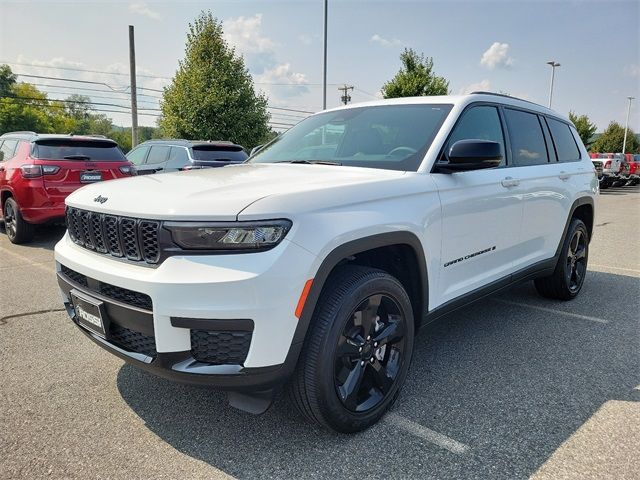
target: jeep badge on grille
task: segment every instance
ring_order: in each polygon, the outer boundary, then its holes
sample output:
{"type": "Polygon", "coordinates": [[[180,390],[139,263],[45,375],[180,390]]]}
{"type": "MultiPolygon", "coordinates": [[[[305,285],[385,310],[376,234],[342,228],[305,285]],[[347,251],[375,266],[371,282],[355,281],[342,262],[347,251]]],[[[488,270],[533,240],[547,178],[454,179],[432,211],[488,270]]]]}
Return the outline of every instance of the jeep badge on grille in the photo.
{"type": "Polygon", "coordinates": [[[94,198],[94,202],[101,203],[99,204],[104,204],[108,199],[108,197],[103,197],[100,195],[94,198]]]}

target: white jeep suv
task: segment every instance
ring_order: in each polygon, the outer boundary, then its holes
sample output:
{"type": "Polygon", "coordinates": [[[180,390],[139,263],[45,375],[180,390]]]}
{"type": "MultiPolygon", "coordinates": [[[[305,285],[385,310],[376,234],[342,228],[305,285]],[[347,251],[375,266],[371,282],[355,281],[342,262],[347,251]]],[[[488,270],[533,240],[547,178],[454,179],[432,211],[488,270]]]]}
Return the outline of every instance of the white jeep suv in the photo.
{"type": "Polygon", "coordinates": [[[279,389],[284,386],[303,415],[320,424],[346,433],[361,430],[376,422],[393,403],[408,373],[417,329],[452,310],[515,283],[533,279],[540,295],[569,301],[579,293],[585,277],[598,183],[590,158],[571,122],[547,108],[506,96],[478,93],[465,96],[405,98],[353,105],[315,114],[263,147],[244,164],[215,169],[137,177],[87,186],[67,197],[68,232],[55,248],[57,275],[64,302],[74,323],[95,343],[136,366],[177,381],[214,386],[228,391],[231,405],[256,413],[266,410],[279,389]]]}

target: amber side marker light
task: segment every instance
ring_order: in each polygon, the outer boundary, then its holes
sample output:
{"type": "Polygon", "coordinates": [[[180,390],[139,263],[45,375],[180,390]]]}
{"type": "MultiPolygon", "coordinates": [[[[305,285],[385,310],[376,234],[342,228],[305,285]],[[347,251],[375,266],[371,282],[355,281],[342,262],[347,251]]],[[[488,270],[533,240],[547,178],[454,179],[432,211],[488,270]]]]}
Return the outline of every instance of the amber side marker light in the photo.
{"type": "Polygon", "coordinates": [[[298,302],[297,306],[295,310],[295,317],[300,318],[313,282],[313,278],[306,281],[304,286],[298,302]]]}

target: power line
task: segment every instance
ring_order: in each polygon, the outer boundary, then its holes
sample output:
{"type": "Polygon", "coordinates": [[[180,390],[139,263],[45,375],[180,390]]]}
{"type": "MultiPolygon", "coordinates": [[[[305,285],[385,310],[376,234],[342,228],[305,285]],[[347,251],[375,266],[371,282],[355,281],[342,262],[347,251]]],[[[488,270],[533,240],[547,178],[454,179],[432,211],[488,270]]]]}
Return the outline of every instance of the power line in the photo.
{"type": "MultiPolygon", "coordinates": [[[[18,76],[32,78],[37,78],[42,79],[62,81],[79,83],[100,85],[105,86],[110,89],[116,92],[126,93],[129,88],[128,86],[117,86],[115,87],[103,82],[89,81],[87,80],[71,79],[59,77],[54,77],[34,75],[18,73],[14,73],[18,76]]],[[[163,93],[163,90],[155,89],[144,87],[137,87],[137,90],[143,90],[156,92],[163,93]]]]}
{"type": "MultiPolygon", "coordinates": [[[[48,100],[43,100],[39,99],[35,102],[45,102],[45,103],[29,103],[35,106],[44,106],[52,108],[66,108],[62,105],[57,105],[48,103],[47,104],[48,100]]],[[[92,111],[99,112],[108,112],[115,113],[126,114],[129,112],[117,110],[103,109],[92,109],[92,111]]],[[[9,101],[10,103],[14,103],[18,100],[18,103],[23,103],[21,98],[15,97],[5,97],[1,100],[5,101],[9,101]]],[[[163,115],[151,113],[139,113],[139,115],[149,116],[154,117],[160,117],[163,115]]],[[[34,102],[33,100],[28,100],[25,102],[34,102]]]]}
{"type": "MultiPolygon", "coordinates": [[[[103,96],[91,94],[92,95],[82,95],[91,98],[96,98],[112,100],[116,100],[123,101],[127,99],[122,98],[103,96]]],[[[47,94],[66,95],[70,95],[73,94],[69,92],[49,91],[45,91],[43,92],[47,94]]],[[[153,105],[157,105],[157,103],[149,101],[143,101],[145,100],[137,102],[140,103],[144,103],[153,105]]],[[[49,99],[52,100],[57,100],[55,99],[49,99]]]]}
{"type": "MultiPolygon", "coordinates": [[[[105,106],[118,107],[128,109],[131,107],[117,104],[88,101],[65,100],[53,99],[42,99],[35,97],[24,97],[16,96],[10,98],[16,98],[22,100],[32,100],[48,102],[50,101],[66,103],[73,104],[92,105],[105,106]]],[[[160,109],[152,108],[144,108],[140,110],[157,111],[161,111],[160,109]]]]}
{"type": "MultiPolygon", "coordinates": [[[[53,69],[74,71],[79,72],[94,73],[111,75],[122,76],[129,76],[129,73],[111,72],[97,70],[76,68],[72,67],[68,67],[41,65],[27,63],[7,62],[0,59],[0,63],[4,63],[10,65],[25,66],[37,68],[44,68],[53,69]]],[[[136,77],[155,79],[171,80],[171,78],[165,77],[141,74],[137,74],[136,77]]]]}
{"type": "MultiPolygon", "coordinates": [[[[57,85],[45,84],[33,82],[29,82],[29,84],[37,86],[59,88],[72,89],[86,91],[92,91],[97,92],[114,94],[125,95],[129,98],[129,92],[125,92],[115,91],[100,89],[96,89],[84,87],[80,87],[64,85],[57,85]]],[[[142,96],[150,98],[158,99],[162,99],[162,97],[153,95],[139,93],[138,96],[142,96]]]]}
{"type": "Polygon", "coordinates": [[[293,109],[289,108],[279,107],[267,106],[268,109],[279,110],[286,111],[303,113],[307,113],[311,114],[316,113],[312,111],[293,109]]]}

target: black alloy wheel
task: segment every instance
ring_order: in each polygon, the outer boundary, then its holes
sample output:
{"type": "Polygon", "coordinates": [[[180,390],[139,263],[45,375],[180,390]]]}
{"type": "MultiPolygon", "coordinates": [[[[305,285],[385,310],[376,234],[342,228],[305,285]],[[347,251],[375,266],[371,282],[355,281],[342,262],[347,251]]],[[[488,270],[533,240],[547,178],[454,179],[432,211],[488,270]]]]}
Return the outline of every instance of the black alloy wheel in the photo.
{"type": "Polygon", "coordinates": [[[569,243],[569,248],[567,254],[567,262],[566,271],[568,287],[571,293],[575,293],[579,291],[584,280],[587,267],[586,257],[587,247],[587,241],[586,237],[580,229],[576,229],[569,243]]]}
{"type": "Polygon", "coordinates": [[[405,333],[405,319],[398,304],[387,295],[377,294],[369,297],[359,305],[347,321],[335,351],[335,375],[334,379],[336,391],[340,400],[347,409],[356,412],[363,412],[378,406],[390,392],[399,372],[403,361],[406,342],[405,333]]]}

